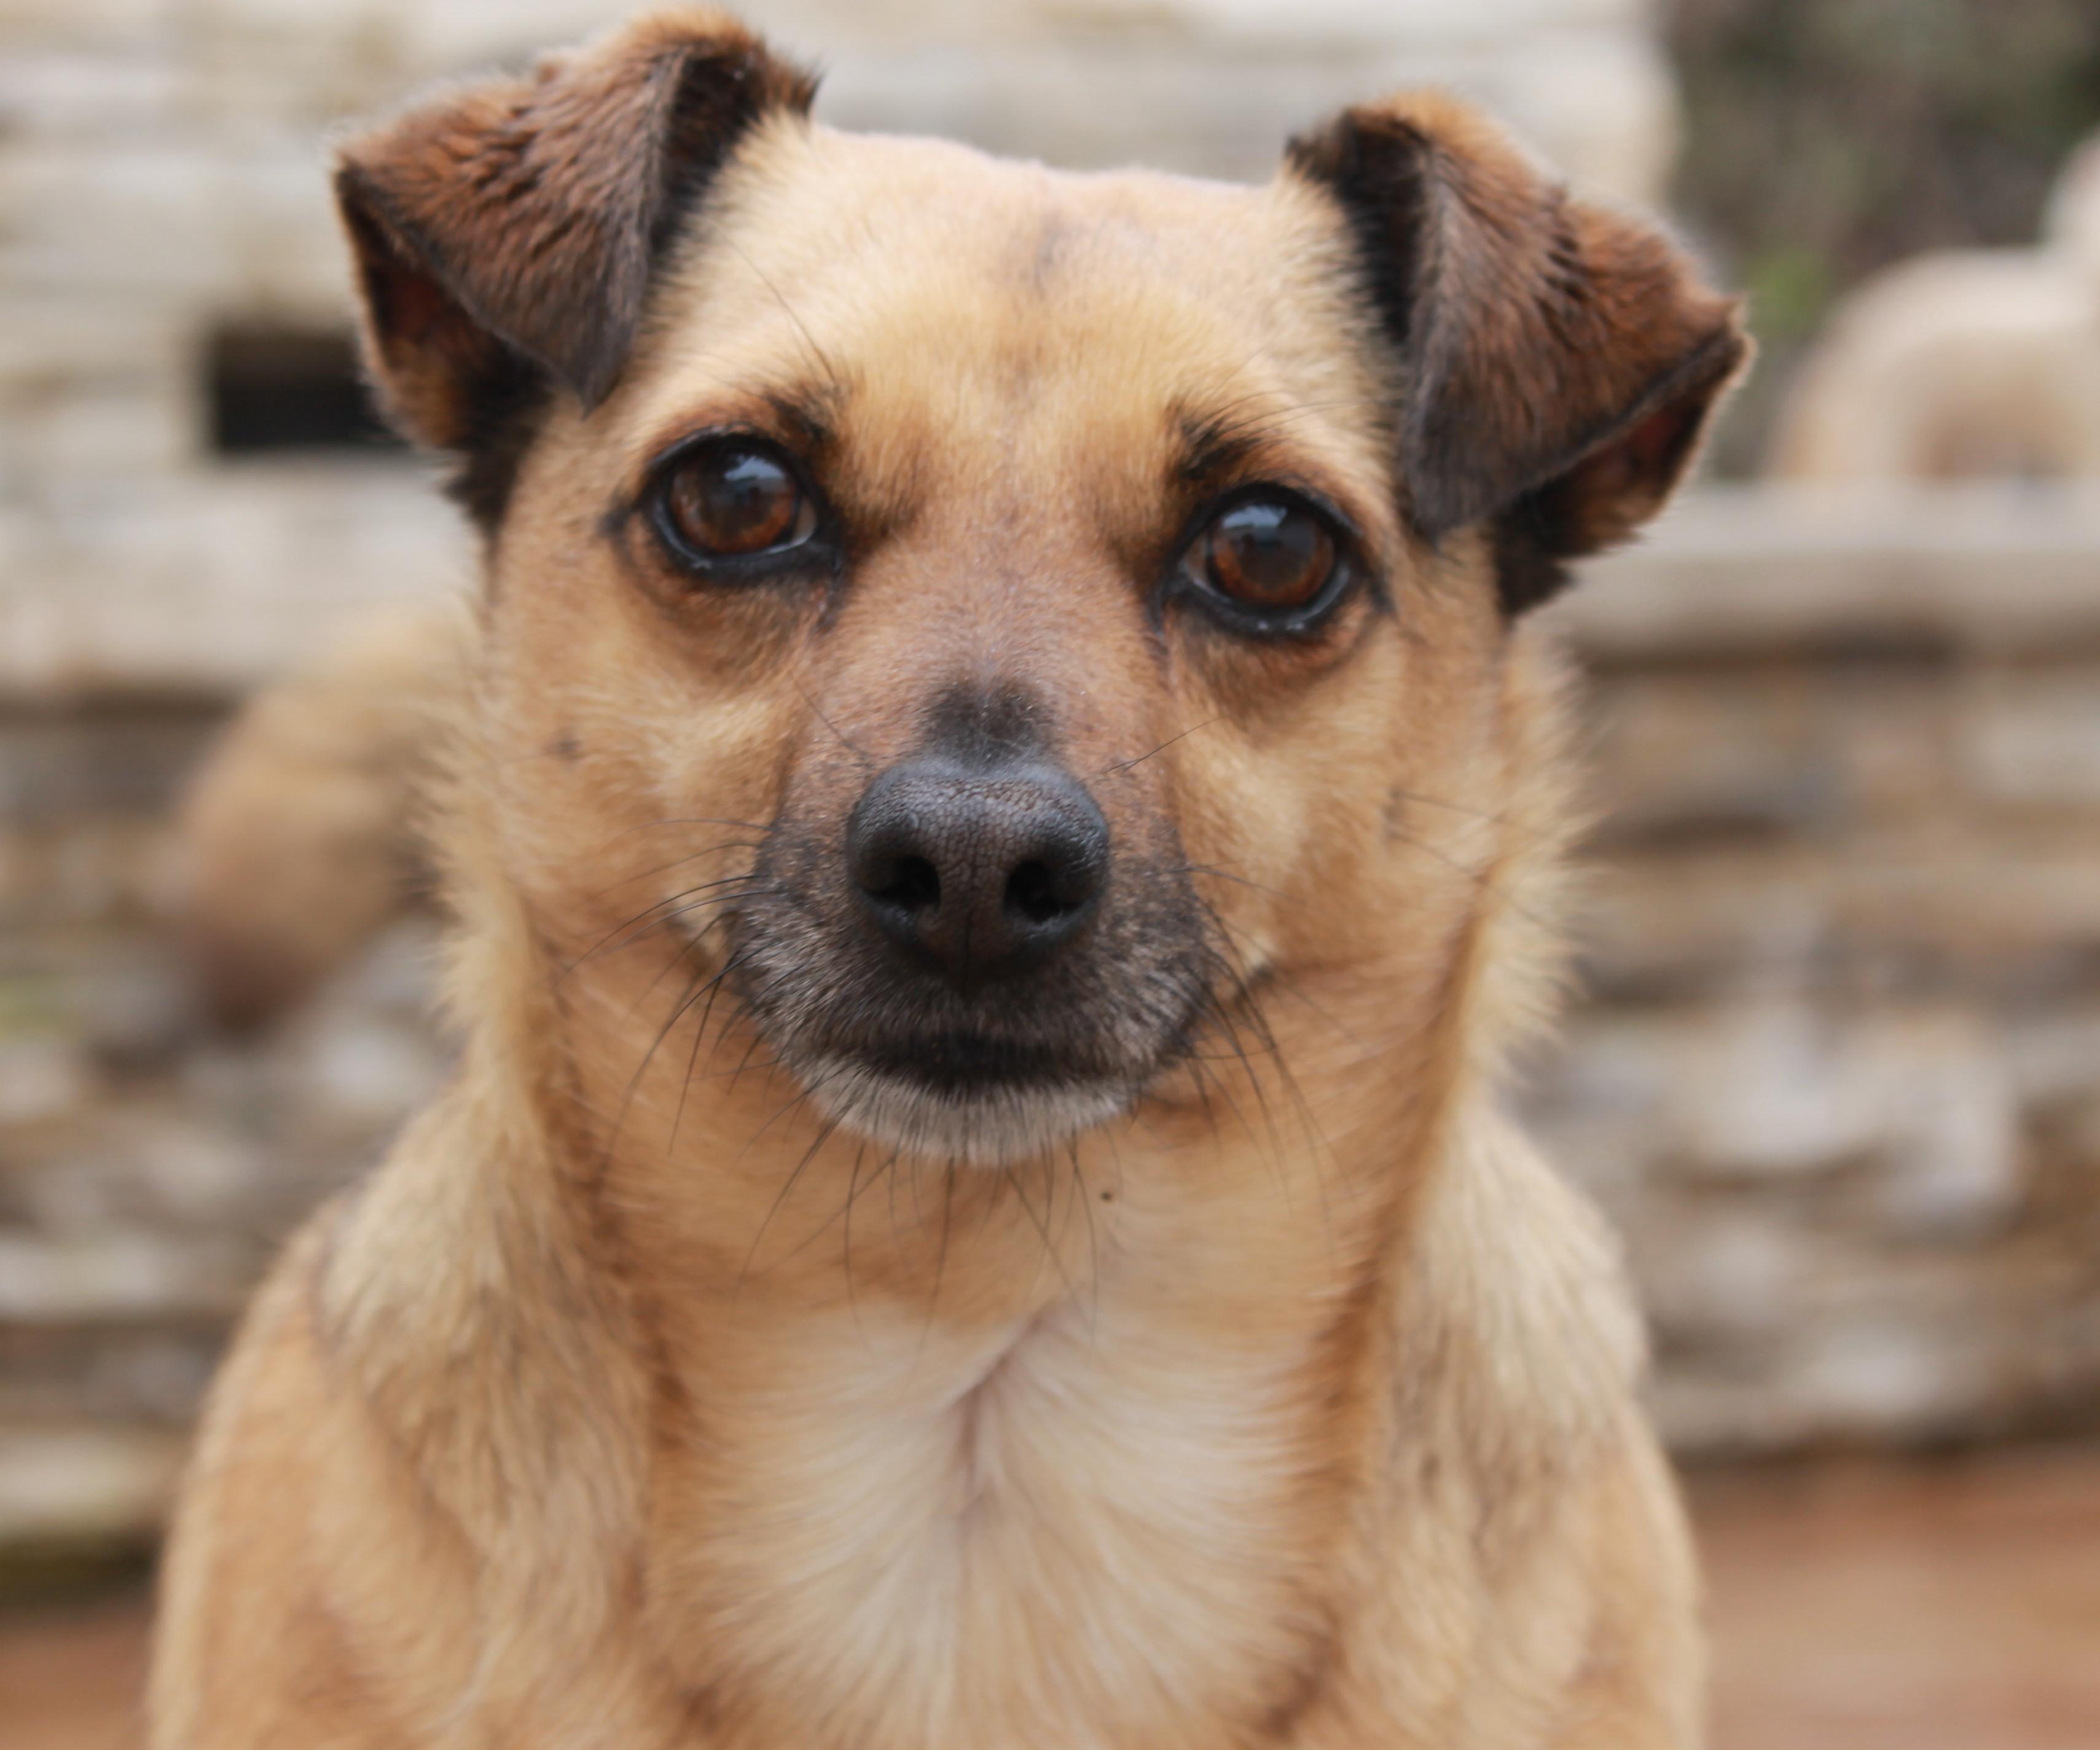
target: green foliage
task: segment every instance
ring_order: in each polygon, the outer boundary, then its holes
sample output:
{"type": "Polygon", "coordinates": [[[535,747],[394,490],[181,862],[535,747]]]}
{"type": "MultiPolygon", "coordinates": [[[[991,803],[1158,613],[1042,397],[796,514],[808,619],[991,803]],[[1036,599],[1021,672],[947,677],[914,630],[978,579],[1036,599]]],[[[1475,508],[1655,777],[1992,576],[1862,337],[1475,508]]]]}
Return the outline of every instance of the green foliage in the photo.
{"type": "Polygon", "coordinates": [[[1758,251],[1747,263],[1741,277],[1750,299],[1753,325],[1767,339],[1790,338],[1811,331],[1831,298],[1833,272],[1828,256],[1809,246],[1783,245],[1758,251]]]}
{"type": "Polygon", "coordinates": [[[1880,266],[1925,250],[2031,242],[2053,177],[2072,146],[2100,125],[2100,0],[1666,0],[1665,27],[1682,85],[1687,138],[1674,195],[1676,209],[1752,294],[1752,321],[1767,347],[1760,382],[1720,444],[1723,466],[1746,464],[1789,360],[1835,297],[1880,266]]]}

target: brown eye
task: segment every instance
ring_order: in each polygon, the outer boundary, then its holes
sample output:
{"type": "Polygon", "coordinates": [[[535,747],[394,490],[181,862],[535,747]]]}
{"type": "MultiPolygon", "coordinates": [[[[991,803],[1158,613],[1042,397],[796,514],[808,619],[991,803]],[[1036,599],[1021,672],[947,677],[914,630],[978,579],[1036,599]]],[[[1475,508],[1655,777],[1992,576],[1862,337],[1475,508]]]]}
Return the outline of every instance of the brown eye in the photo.
{"type": "Polygon", "coordinates": [[[685,557],[702,560],[753,556],[796,546],[809,538],[815,525],[814,508],[786,462],[762,449],[734,443],[707,445],[677,460],[664,483],[660,503],[666,530],[685,557]]]}
{"type": "Polygon", "coordinates": [[[1198,580],[1234,604],[1262,615],[1282,617],[1314,604],[1336,572],[1339,558],[1336,541],[1326,519],[1305,506],[1284,498],[1254,498],[1235,505],[1217,517],[1199,540],[1191,556],[1198,580]]]}

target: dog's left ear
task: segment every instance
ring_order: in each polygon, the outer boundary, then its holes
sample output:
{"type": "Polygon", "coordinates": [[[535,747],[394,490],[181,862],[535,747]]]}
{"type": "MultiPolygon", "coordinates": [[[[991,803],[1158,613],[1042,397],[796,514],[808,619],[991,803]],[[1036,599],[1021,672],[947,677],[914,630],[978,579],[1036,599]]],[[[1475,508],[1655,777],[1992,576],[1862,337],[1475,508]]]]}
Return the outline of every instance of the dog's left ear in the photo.
{"type": "Polygon", "coordinates": [[[1290,148],[1290,166],[1338,198],[1352,228],[1383,325],[1401,357],[1400,472],[1413,526],[1431,541],[1464,527],[1485,524],[1492,535],[1504,609],[1515,614],[1555,593],[1565,581],[1564,562],[1625,539],[1661,506],[1686,469],[1718,400],[1749,356],[1736,303],[1705,288],[1684,256],[1652,226],[1569,197],[1494,127],[1456,100],[1429,93],[1353,109],[1290,148]]]}

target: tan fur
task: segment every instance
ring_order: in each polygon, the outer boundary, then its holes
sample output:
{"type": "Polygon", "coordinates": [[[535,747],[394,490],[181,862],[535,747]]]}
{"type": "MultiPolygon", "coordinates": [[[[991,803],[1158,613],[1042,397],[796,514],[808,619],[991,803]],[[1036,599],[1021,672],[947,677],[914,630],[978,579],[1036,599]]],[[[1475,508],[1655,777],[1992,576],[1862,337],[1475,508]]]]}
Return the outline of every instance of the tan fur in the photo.
{"type": "MultiPolygon", "coordinates": [[[[460,1075],[366,1184],[315,1219],[263,1292],[214,1401],[170,1552],[152,1697],[155,1746],[708,1746],[709,1750],[1690,1746],[1699,1736],[1692,1571],[1666,1471],[1634,1403],[1639,1334],[1602,1229],[1498,1113],[1503,1057],[1549,1004],[1563,790],[1553,663],[1497,599],[1497,534],[1471,524],[1433,544],[1406,520],[1393,458],[1414,356],[1388,338],[1336,191],[1300,168],[1259,189],[999,164],[951,145],[835,135],[780,104],[752,125],[659,266],[633,354],[598,404],[542,352],[557,383],[492,536],[480,670],[442,811],[460,1075]],[[989,680],[1025,685],[1134,869],[1167,846],[1214,914],[1236,966],[1195,1054],[1162,1066],[1128,1112],[999,1168],[892,1153],[827,1123],[734,980],[704,1001],[765,897],[743,888],[682,930],[660,926],[700,883],[748,873],[785,840],[823,851],[868,774],[911,749],[929,696],[989,680]],[[1356,523],[1391,603],[1361,595],[1304,643],[1250,643],[1144,599],[1171,537],[1185,424],[1253,419],[1235,467],[1317,488],[1356,523]],[[695,589],[615,514],[668,441],[732,420],[796,440],[783,398],[833,419],[822,469],[857,555],[838,592],[695,589]]],[[[1555,459],[1488,489],[1490,503],[1562,482],[1573,551],[1621,512],[1592,493],[1661,497],[1687,444],[1644,441],[1659,400],[1644,378],[1555,459]]],[[[1391,111],[1491,179],[1519,175],[1495,137],[1434,104],[1391,111]]],[[[1704,299],[1673,261],[1642,296],[1673,309],[1704,299]]],[[[1489,288],[1423,283],[1448,330],[1489,288]]],[[[594,51],[593,77],[633,53],[630,38],[594,51]]],[[[1733,320],[1704,303],[1693,351],[1733,320]]],[[[1681,391],[1696,426],[1718,378],[1681,391]]]]}
{"type": "Polygon", "coordinates": [[[429,883],[415,801],[465,690],[471,633],[464,616],[448,608],[388,612],[314,665],[258,695],[240,710],[192,781],[181,807],[167,899],[177,931],[210,1008],[223,1020],[242,1025],[267,1019],[306,997],[429,883]]]}
{"type": "Polygon", "coordinates": [[[1901,262],[1861,284],[1836,306],[1782,407],[1773,447],[1772,472],[1801,481],[1867,483],[2000,475],[2052,479],[2100,479],[2100,138],[2075,154],[2060,179],[2036,248],[1939,252],[1901,262]]]}

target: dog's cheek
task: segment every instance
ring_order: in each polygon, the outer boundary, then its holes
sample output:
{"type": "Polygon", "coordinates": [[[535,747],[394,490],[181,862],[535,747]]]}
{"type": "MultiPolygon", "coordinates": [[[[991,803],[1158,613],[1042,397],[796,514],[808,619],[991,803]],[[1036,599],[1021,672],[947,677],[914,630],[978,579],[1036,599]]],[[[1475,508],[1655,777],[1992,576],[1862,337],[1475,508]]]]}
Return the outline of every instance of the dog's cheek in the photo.
{"type": "Polygon", "coordinates": [[[567,612],[527,589],[496,603],[489,719],[508,826],[514,840],[531,847],[536,876],[583,924],[607,908],[634,912],[662,894],[698,888],[744,871],[780,804],[779,748],[792,735],[796,692],[777,665],[697,663],[685,631],[667,627],[648,606],[612,594],[598,612],[567,612]]]}
{"type": "Polygon", "coordinates": [[[1177,715],[1206,726],[1175,748],[1173,807],[1196,892],[1248,958],[1265,966],[1322,957],[1330,939],[1352,923],[1380,843],[1379,816],[1392,745],[1401,734],[1410,684],[1404,652],[1388,617],[1367,614],[1343,633],[1347,652],[1231,647],[1212,642],[1208,661],[1183,664],[1177,715]]]}
{"type": "Polygon", "coordinates": [[[754,582],[720,582],[698,578],[664,559],[645,538],[620,559],[621,586],[649,609],[647,628],[651,640],[708,696],[739,695],[771,686],[800,661],[808,644],[818,634],[833,582],[826,573],[792,574],[754,582]]]}
{"type": "MultiPolygon", "coordinates": [[[[825,604],[825,580],[787,578],[751,584],[717,584],[679,572],[642,529],[607,530],[592,507],[611,491],[559,488],[537,495],[530,483],[502,543],[502,562],[489,606],[498,661],[518,709],[530,719],[511,740],[580,749],[584,758],[570,761],[576,781],[642,791],[660,807],[765,820],[776,809],[780,762],[766,751],[786,745],[801,707],[794,675],[818,633],[825,604]]],[[[591,458],[579,453],[572,473],[588,478],[591,458]]]]}

